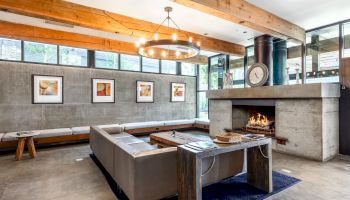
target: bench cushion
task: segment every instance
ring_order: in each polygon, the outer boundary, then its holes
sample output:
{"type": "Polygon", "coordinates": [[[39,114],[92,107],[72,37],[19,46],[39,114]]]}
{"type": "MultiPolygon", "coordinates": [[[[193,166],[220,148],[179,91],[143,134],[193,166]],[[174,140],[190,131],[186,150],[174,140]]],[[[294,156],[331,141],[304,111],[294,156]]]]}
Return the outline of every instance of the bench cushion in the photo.
{"type": "MultiPolygon", "coordinates": [[[[40,133],[37,135],[33,137],[35,138],[45,138],[50,137],[63,136],[72,135],[72,133],[71,129],[67,128],[61,128],[59,129],[53,129],[37,130],[33,130],[33,132],[35,132],[40,133]]],[[[2,137],[2,141],[13,141],[18,139],[14,136],[16,136],[17,132],[8,132],[2,137]]]]}
{"type": "Polygon", "coordinates": [[[35,138],[45,138],[50,137],[63,136],[72,135],[72,132],[70,128],[62,128],[58,129],[53,129],[39,130],[35,130],[32,132],[37,132],[40,134],[34,137],[35,138]]]}
{"type": "Polygon", "coordinates": [[[210,124],[210,120],[208,119],[196,118],[195,121],[196,124],[209,125],[210,124]]]}
{"type": "Polygon", "coordinates": [[[9,133],[5,133],[3,136],[1,141],[5,142],[6,141],[14,141],[18,139],[15,137],[17,133],[18,132],[7,132],[9,133]]]}
{"type": "Polygon", "coordinates": [[[193,119],[187,119],[183,120],[175,120],[163,121],[165,126],[181,125],[190,124],[194,124],[195,122],[195,120],[193,119]]]}
{"type": "Polygon", "coordinates": [[[71,128],[73,136],[74,135],[85,134],[89,134],[90,132],[90,126],[84,126],[82,127],[73,127],[71,128]]]}
{"type": "Polygon", "coordinates": [[[122,126],[123,126],[125,130],[129,130],[133,129],[144,128],[156,127],[160,127],[164,125],[164,123],[160,121],[150,121],[148,122],[144,122],[128,123],[122,124],[122,126]]]}
{"type": "Polygon", "coordinates": [[[124,129],[125,128],[121,125],[117,124],[110,124],[106,125],[99,125],[98,127],[102,129],[108,133],[111,134],[117,134],[121,133],[124,129]]]}

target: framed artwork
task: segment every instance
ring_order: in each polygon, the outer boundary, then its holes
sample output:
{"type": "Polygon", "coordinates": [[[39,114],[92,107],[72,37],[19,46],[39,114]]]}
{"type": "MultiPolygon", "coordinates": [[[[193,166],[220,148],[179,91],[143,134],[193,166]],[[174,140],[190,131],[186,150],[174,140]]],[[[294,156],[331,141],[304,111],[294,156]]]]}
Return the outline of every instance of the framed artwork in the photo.
{"type": "Polygon", "coordinates": [[[153,103],[154,101],[154,82],[152,81],[137,81],[136,85],[137,89],[136,90],[137,94],[137,98],[136,102],[139,103],[143,102],[144,103],[153,103]]]}
{"type": "Polygon", "coordinates": [[[113,79],[92,79],[92,103],[115,103],[115,80],[113,79]]]}
{"type": "Polygon", "coordinates": [[[63,104],[63,76],[38,75],[32,75],[32,93],[33,99],[32,103],[35,104],[63,104]]]}
{"type": "Polygon", "coordinates": [[[185,100],[186,84],[184,83],[171,83],[171,101],[174,102],[184,102],[185,100]]]}

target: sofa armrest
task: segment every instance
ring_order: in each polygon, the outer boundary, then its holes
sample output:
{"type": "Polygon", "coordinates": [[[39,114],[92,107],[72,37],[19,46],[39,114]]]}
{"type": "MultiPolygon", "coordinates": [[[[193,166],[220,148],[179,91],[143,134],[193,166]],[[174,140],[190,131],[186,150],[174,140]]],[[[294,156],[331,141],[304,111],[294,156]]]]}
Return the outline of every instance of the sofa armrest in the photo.
{"type": "Polygon", "coordinates": [[[114,165],[113,160],[114,162],[114,157],[113,150],[115,145],[113,141],[113,137],[112,137],[106,132],[100,128],[96,127],[91,127],[90,132],[90,147],[97,158],[102,164],[106,170],[110,173],[111,176],[113,176],[114,170],[114,165]]]}
{"type": "Polygon", "coordinates": [[[148,151],[143,152],[135,155],[135,164],[134,168],[135,172],[134,187],[134,195],[135,199],[141,199],[146,200],[155,199],[159,199],[173,195],[177,193],[177,163],[176,165],[177,147],[170,147],[172,148],[167,148],[148,151]]]}

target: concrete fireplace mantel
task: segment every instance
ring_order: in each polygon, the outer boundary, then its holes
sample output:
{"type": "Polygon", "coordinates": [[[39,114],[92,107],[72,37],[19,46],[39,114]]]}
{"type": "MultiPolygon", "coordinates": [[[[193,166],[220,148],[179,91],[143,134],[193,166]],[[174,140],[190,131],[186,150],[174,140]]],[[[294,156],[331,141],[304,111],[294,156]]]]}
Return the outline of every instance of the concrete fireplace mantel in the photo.
{"type": "Polygon", "coordinates": [[[337,155],[339,151],[339,106],[340,88],[339,84],[332,84],[321,83],[317,84],[292,85],[284,86],[270,86],[254,88],[231,89],[215,90],[207,91],[207,96],[209,100],[209,118],[211,122],[210,127],[210,133],[213,137],[224,129],[230,129],[241,128],[245,126],[247,122],[247,103],[254,102],[256,106],[266,106],[266,102],[273,102],[272,104],[275,108],[275,131],[276,137],[285,138],[289,141],[285,144],[281,144],[273,143],[273,149],[277,151],[321,161],[325,161],[330,159],[337,155]]]}
{"type": "Polygon", "coordinates": [[[270,86],[251,88],[241,88],[231,89],[213,90],[207,91],[207,97],[210,99],[259,99],[263,98],[268,99],[304,98],[340,98],[340,88],[339,84],[333,83],[316,83],[314,84],[291,85],[277,86],[270,86]]]}

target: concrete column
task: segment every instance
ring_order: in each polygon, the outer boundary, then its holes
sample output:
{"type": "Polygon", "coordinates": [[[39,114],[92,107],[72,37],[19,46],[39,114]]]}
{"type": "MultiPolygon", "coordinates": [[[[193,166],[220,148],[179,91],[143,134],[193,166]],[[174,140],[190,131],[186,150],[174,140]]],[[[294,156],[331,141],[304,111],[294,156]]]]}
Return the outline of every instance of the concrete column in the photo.
{"type": "Polygon", "coordinates": [[[287,44],[286,40],[279,39],[275,39],[273,45],[273,84],[276,85],[283,85],[285,84],[286,76],[287,55],[287,44]]]}
{"type": "Polygon", "coordinates": [[[269,70],[269,77],[267,83],[265,84],[266,86],[271,85],[273,85],[273,58],[272,54],[273,50],[273,40],[272,36],[266,35],[261,35],[263,36],[256,37],[254,40],[254,47],[255,63],[262,63],[266,65],[269,70]]]}
{"type": "Polygon", "coordinates": [[[312,35],[311,38],[311,42],[309,51],[309,55],[313,56],[312,57],[312,70],[313,72],[317,72],[318,71],[319,53],[319,35],[312,35]]]}
{"type": "Polygon", "coordinates": [[[210,136],[214,136],[218,133],[222,131],[224,129],[232,129],[232,100],[209,100],[209,110],[210,128],[209,133],[210,131],[210,136]]]}

